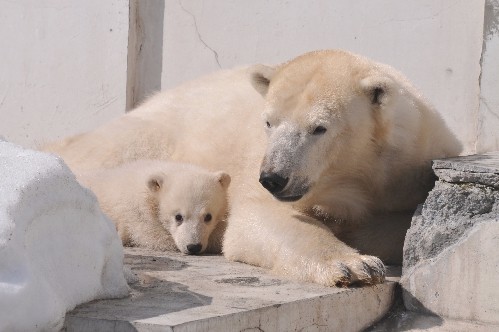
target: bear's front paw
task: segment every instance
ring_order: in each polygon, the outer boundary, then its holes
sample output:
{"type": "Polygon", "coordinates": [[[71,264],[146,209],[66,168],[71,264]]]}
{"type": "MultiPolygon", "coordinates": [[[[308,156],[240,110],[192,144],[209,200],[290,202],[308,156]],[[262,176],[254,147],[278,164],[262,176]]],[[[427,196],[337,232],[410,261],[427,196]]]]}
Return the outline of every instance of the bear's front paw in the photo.
{"type": "Polygon", "coordinates": [[[323,268],[316,281],[320,283],[328,286],[345,287],[350,286],[379,284],[384,282],[386,270],[384,265],[379,258],[372,256],[355,254],[337,259],[333,259],[328,262],[328,266],[323,268]]]}

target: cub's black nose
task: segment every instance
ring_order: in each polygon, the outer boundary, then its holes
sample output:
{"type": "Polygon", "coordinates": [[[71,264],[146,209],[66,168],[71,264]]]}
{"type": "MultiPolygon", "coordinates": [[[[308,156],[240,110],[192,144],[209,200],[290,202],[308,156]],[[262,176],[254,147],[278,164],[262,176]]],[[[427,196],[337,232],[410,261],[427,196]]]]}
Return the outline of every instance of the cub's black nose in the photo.
{"type": "Polygon", "coordinates": [[[278,174],[274,173],[269,173],[263,172],[260,174],[260,178],[259,181],[265,189],[266,188],[270,193],[274,194],[278,193],[283,190],[288,182],[289,179],[283,177],[278,174]]]}
{"type": "Polygon", "coordinates": [[[187,245],[187,249],[189,254],[196,254],[200,253],[200,252],[202,248],[202,244],[200,243],[196,244],[191,244],[187,245]]]}

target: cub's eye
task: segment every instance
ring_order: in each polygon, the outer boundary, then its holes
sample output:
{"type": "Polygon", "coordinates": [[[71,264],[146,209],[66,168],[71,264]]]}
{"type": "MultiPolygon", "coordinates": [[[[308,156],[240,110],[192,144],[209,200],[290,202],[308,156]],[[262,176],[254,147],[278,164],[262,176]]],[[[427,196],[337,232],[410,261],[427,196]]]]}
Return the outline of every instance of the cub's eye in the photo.
{"type": "Polygon", "coordinates": [[[205,215],[204,220],[206,222],[210,222],[212,219],[212,215],[209,213],[205,215]]]}
{"type": "Polygon", "coordinates": [[[321,126],[317,126],[314,130],[312,134],[315,135],[320,135],[324,134],[327,130],[325,127],[321,126]]]}
{"type": "Polygon", "coordinates": [[[183,221],[183,216],[180,214],[176,214],[175,217],[175,219],[178,225],[180,225],[183,221]]]}
{"type": "Polygon", "coordinates": [[[267,128],[271,128],[271,125],[267,120],[266,124],[267,128]]]}

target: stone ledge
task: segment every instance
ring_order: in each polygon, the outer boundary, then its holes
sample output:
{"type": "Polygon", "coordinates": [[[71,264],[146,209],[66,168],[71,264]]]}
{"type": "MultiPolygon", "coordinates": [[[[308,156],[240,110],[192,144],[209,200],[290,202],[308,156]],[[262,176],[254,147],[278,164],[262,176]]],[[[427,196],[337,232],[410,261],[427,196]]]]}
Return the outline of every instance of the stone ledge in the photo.
{"type": "Polygon", "coordinates": [[[393,301],[396,279],[391,278],[384,284],[370,287],[342,289],[324,287],[314,284],[291,281],[269,274],[266,270],[240,263],[228,262],[223,256],[186,256],[174,253],[162,253],[139,249],[126,249],[126,264],[130,267],[135,280],[131,285],[133,294],[128,298],[96,301],[78,307],[66,316],[65,327],[67,331],[241,331],[285,331],[296,330],[331,331],[360,331],[381,318],[389,309],[393,301]]]}
{"type": "Polygon", "coordinates": [[[485,221],[499,221],[499,161],[499,152],[480,155],[434,160],[433,167],[436,174],[439,178],[423,205],[414,214],[410,228],[407,233],[404,246],[404,269],[410,268],[419,262],[435,257],[448,247],[461,239],[472,228],[485,221]]]}
{"type": "Polygon", "coordinates": [[[403,271],[401,282],[405,306],[411,315],[417,312],[424,314],[433,313],[441,320],[457,320],[463,327],[467,321],[473,331],[487,330],[487,326],[499,327],[499,261],[497,251],[499,244],[499,152],[480,155],[452,158],[434,161],[433,166],[436,174],[439,178],[423,205],[415,213],[405,239],[403,271]]]}
{"type": "Polygon", "coordinates": [[[450,158],[433,161],[433,168],[435,173],[439,178],[441,180],[451,183],[476,183],[499,188],[499,152],[485,153],[487,154],[450,158]]]}

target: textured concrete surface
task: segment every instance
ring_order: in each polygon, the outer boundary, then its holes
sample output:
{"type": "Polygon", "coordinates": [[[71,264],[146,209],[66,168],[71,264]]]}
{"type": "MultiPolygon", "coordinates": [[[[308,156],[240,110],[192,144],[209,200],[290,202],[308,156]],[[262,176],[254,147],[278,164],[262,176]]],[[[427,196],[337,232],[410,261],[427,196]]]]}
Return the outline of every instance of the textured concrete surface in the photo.
{"type": "Polygon", "coordinates": [[[499,244],[499,152],[482,155],[445,159],[434,162],[434,169],[439,179],[423,205],[415,214],[404,245],[404,264],[401,282],[405,307],[413,311],[435,314],[444,319],[453,319],[469,321],[481,328],[481,324],[499,324],[499,255],[497,255],[499,244]]]}
{"type": "Polygon", "coordinates": [[[400,307],[391,311],[384,319],[365,331],[366,332],[383,332],[414,331],[454,332],[484,332],[499,331],[499,325],[479,322],[466,321],[462,320],[444,319],[436,315],[424,314],[406,310],[400,307]]]}
{"type": "Polygon", "coordinates": [[[433,165],[434,170],[439,179],[436,183],[434,188],[429,194],[425,202],[415,214],[412,221],[411,226],[407,233],[404,248],[404,269],[407,269],[426,259],[435,257],[448,247],[455,243],[476,225],[485,221],[499,221],[499,151],[478,156],[461,157],[435,161],[433,165]]]}
{"type": "Polygon", "coordinates": [[[174,253],[161,253],[140,249],[126,249],[126,263],[131,269],[133,280],[131,298],[97,301],[80,306],[67,315],[65,326],[67,331],[248,331],[359,331],[371,325],[387,313],[393,301],[396,278],[391,278],[384,284],[371,287],[344,289],[328,288],[313,284],[296,282],[276,277],[262,269],[244,264],[229,262],[222,256],[186,256],[174,253]]]}
{"type": "Polygon", "coordinates": [[[485,154],[451,158],[433,161],[433,168],[435,173],[441,181],[452,183],[475,183],[495,187],[493,188],[499,189],[499,152],[490,152],[485,154]]]}
{"type": "Polygon", "coordinates": [[[379,326],[375,329],[369,330],[372,332],[420,331],[443,332],[486,332],[499,331],[499,325],[475,322],[454,320],[444,319],[444,320],[437,316],[424,315],[411,312],[405,312],[402,316],[397,319],[395,325],[388,324],[379,326]]]}
{"type": "Polygon", "coordinates": [[[404,272],[401,282],[405,289],[404,296],[404,302],[408,310],[434,313],[440,316],[449,318],[499,324],[499,256],[497,252],[499,245],[499,224],[498,220],[479,224],[470,232],[458,242],[448,248],[437,257],[418,265],[414,268],[404,272]]]}

